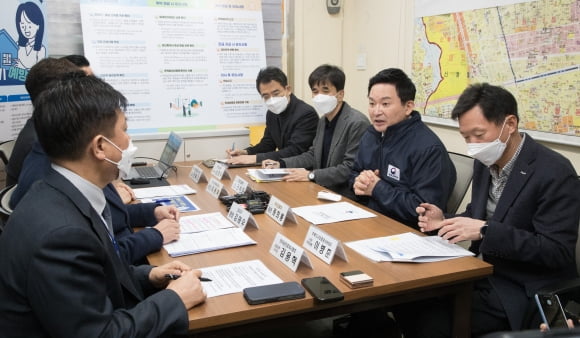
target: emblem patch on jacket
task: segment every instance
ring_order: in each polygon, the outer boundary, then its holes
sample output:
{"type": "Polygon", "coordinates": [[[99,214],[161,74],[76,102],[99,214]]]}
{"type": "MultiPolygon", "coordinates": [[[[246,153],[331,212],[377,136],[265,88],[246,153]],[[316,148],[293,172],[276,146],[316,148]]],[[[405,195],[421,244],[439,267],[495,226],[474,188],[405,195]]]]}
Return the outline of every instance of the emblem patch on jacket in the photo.
{"type": "Polygon", "coordinates": [[[398,181],[400,180],[400,169],[390,164],[388,166],[388,171],[387,176],[394,179],[398,181]]]}

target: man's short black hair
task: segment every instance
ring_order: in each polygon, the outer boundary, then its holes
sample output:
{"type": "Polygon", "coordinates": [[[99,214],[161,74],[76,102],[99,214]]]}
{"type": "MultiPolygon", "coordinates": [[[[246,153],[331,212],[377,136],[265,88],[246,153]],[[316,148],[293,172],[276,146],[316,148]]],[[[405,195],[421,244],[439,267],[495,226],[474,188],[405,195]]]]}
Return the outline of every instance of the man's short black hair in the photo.
{"type": "Polygon", "coordinates": [[[487,83],[479,83],[468,86],[460,96],[451,114],[452,119],[456,120],[464,113],[477,106],[481,108],[486,119],[491,122],[500,125],[504,123],[505,119],[508,115],[514,115],[519,122],[519,119],[516,99],[511,93],[502,87],[491,85],[487,83]]]}
{"type": "Polygon", "coordinates": [[[65,59],[50,58],[46,58],[37,62],[29,71],[25,83],[25,87],[29,94],[32,102],[34,106],[34,102],[41,92],[50,86],[52,81],[58,80],[64,75],[74,72],[83,73],[79,68],[69,61],[65,59]]]}
{"type": "Polygon", "coordinates": [[[321,85],[327,83],[331,84],[339,91],[344,89],[345,83],[345,74],[341,69],[336,66],[325,64],[316,68],[310,75],[308,79],[308,82],[311,89],[317,85],[321,85]]]}
{"type": "Polygon", "coordinates": [[[411,80],[401,69],[393,68],[388,68],[381,71],[374,76],[369,80],[368,91],[367,95],[369,95],[372,87],[377,84],[381,83],[394,85],[397,93],[402,103],[415,100],[416,88],[411,80]]]}
{"type": "Polygon", "coordinates": [[[89,61],[85,56],[81,55],[72,54],[64,57],[62,58],[66,59],[74,64],[78,67],[89,67],[90,65],[89,61]]]}
{"type": "Polygon", "coordinates": [[[270,66],[260,70],[257,77],[256,82],[256,88],[260,94],[259,85],[262,84],[266,84],[272,81],[275,81],[281,84],[284,88],[288,85],[288,81],[286,76],[282,70],[276,67],[270,66]]]}
{"type": "Polygon", "coordinates": [[[99,133],[112,138],[119,113],[125,110],[127,102],[125,97],[111,86],[99,78],[92,76],[88,76],[81,72],[76,73],[54,82],[52,86],[43,91],[37,99],[33,114],[34,125],[38,135],[39,142],[49,157],[53,159],[62,159],[75,160],[81,157],[90,141],[99,133]]]}

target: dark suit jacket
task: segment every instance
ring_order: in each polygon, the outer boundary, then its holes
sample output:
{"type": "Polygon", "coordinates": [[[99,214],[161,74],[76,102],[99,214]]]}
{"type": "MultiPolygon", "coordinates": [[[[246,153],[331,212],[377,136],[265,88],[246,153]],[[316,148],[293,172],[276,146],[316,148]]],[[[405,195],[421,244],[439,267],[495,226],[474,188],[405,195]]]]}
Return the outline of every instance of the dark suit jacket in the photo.
{"type": "Polygon", "coordinates": [[[278,115],[268,111],[266,115],[266,127],[263,138],[257,145],[246,148],[248,154],[252,155],[256,154],[258,164],[266,159],[278,160],[282,158],[297,155],[302,153],[310,147],[315,136],[317,122],[319,118],[318,115],[312,107],[296,97],[294,94],[291,94],[289,103],[285,111],[278,115]]]}
{"type": "MultiPolygon", "coordinates": [[[[485,238],[481,241],[474,241],[471,248],[476,254],[481,252],[483,259],[494,265],[494,273],[489,280],[499,295],[510,322],[512,329],[517,330],[521,328],[523,318],[534,294],[541,287],[551,282],[576,276],[575,257],[575,245],[577,237],[580,213],[580,184],[575,171],[570,162],[559,154],[535,142],[530,136],[526,135],[524,144],[501,196],[493,216],[487,220],[488,226],[485,238]]],[[[486,207],[490,183],[490,170],[479,161],[475,161],[473,179],[472,199],[464,216],[486,220],[486,207]]]]}
{"type": "MultiPolygon", "coordinates": [[[[148,203],[125,205],[122,201],[115,188],[110,184],[104,188],[105,196],[109,205],[111,212],[115,236],[118,242],[122,256],[130,264],[138,264],[145,263],[145,258],[147,254],[157,251],[163,246],[163,239],[161,234],[158,230],[151,228],[146,228],[136,233],[133,232],[132,226],[139,226],[143,227],[152,226],[157,223],[153,210],[157,205],[153,203],[148,203]]],[[[43,179],[51,170],[50,161],[46,155],[37,141],[24,162],[17,186],[11,197],[10,204],[14,209],[35,181],[43,179]]]]}
{"type": "Polygon", "coordinates": [[[66,178],[52,170],[44,180],[34,185],[21,202],[26,206],[14,210],[0,239],[0,331],[3,336],[39,337],[43,336],[62,337],[119,337],[123,336],[156,337],[166,334],[184,334],[188,326],[187,311],[175,291],[162,290],[154,294],[152,286],[147,279],[151,266],[130,267],[117,256],[100,217],[87,200],[66,178]]]}
{"type": "Polygon", "coordinates": [[[25,159],[34,144],[37,140],[37,136],[34,128],[34,124],[32,118],[29,118],[18,135],[12,152],[6,168],[6,186],[10,186],[16,184],[25,159]]]}
{"type": "Polygon", "coordinates": [[[309,170],[314,170],[316,183],[333,190],[349,198],[354,198],[354,193],[348,183],[349,176],[358,150],[360,140],[370,123],[367,117],[344,102],[341,113],[338,115],[335,129],[330,146],[327,162],[323,168],[321,168],[321,163],[325,130],[326,126],[326,117],[320,118],[313,144],[308,151],[296,156],[283,159],[287,168],[305,168],[309,170]]]}

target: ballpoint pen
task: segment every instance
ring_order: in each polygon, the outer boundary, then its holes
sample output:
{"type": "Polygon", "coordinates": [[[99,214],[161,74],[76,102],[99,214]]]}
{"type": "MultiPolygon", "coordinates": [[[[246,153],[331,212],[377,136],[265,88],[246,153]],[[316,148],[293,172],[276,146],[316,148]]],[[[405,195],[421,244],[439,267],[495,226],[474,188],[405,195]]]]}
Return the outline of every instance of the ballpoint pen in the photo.
{"type": "Polygon", "coordinates": [[[232,144],[231,150],[234,151],[235,149],[235,140],[232,144]]]}
{"type": "Polygon", "coordinates": [[[153,202],[158,203],[167,203],[171,202],[171,199],[154,199],[153,202]]]}
{"type": "MultiPolygon", "coordinates": [[[[171,274],[165,274],[165,278],[171,280],[175,280],[181,277],[181,275],[171,274]]],[[[199,280],[203,282],[211,282],[212,280],[208,278],[203,277],[199,277],[199,280]]]]}

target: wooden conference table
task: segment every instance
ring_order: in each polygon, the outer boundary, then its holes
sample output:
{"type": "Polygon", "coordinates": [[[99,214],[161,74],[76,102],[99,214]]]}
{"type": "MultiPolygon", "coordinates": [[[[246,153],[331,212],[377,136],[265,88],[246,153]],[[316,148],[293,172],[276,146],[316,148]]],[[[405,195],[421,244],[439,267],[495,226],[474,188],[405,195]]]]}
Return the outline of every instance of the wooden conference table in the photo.
{"type": "MultiPolygon", "coordinates": [[[[304,277],[325,276],[344,293],[344,301],[324,304],[315,304],[313,299],[307,291],[306,298],[258,305],[248,305],[241,293],[208,298],[204,303],[189,310],[189,333],[198,335],[225,336],[293,324],[304,321],[377,308],[435,296],[448,295],[454,297],[454,337],[470,337],[470,319],[471,293],[473,282],[492,273],[492,266],[474,257],[468,257],[432,263],[394,263],[388,262],[376,263],[360,255],[343,244],[348,258],[348,263],[336,256],[330,266],[306,250],[314,269],[301,264],[294,273],[268,252],[278,231],[297,244],[302,245],[310,224],[296,215],[297,224],[287,222],[281,226],[265,214],[254,215],[260,229],[247,226],[245,232],[259,244],[173,258],[171,258],[164,249],[148,256],[151,265],[159,265],[177,259],[195,268],[200,268],[258,259],[284,281],[300,281],[304,277]],[[350,270],[361,270],[374,278],[374,286],[357,289],[351,289],[339,280],[339,273],[350,270]]],[[[231,186],[234,176],[238,175],[248,181],[254,190],[263,190],[275,196],[291,207],[329,203],[317,199],[317,193],[324,188],[311,182],[280,182],[258,183],[251,181],[246,174],[246,169],[229,169],[232,179],[221,179],[229,194],[234,194],[231,186]]],[[[321,225],[321,229],[342,242],[392,235],[412,231],[409,227],[382,215],[373,218],[321,225]]],[[[189,198],[202,209],[196,213],[205,213],[219,211],[228,216],[224,205],[205,191],[207,183],[195,184],[189,177],[191,166],[197,164],[204,169],[207,179],[211,178],[210,170],[195,162],[178,163],[178,173],[172,173],[168,180],[173,184],[188,184],[198,191],[189,198]]]]}

